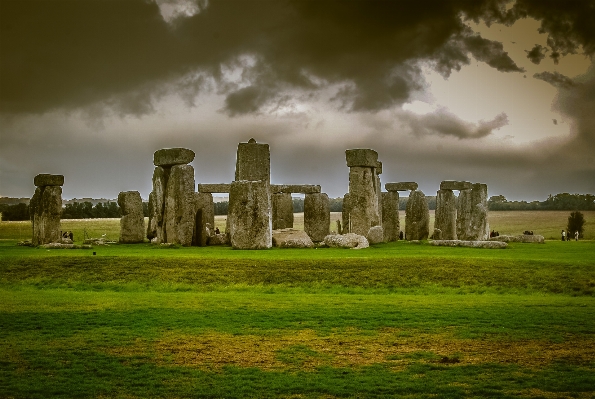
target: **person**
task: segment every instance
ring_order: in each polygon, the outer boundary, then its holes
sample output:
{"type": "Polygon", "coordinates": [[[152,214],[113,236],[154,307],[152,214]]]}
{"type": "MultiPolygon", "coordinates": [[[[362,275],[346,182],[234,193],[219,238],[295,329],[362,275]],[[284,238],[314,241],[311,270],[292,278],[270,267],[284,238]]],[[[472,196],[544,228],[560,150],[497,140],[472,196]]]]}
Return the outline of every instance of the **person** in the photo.
{"type": "Polygon", "coordinates": [[[68,235],[71,241],[73,241],[73,233],[71,230],[68,235]]]}
{"type": "Polygon", "coordinates": [[[579,235],[578,229],[576,232],[575,230],[575,241],[578,241],[579,235]]]}
{"type": "Polygon", "coordinates": [[[220,231],[218,227],[216,227],[215,230],[215,234],[218,234],[216,235],[220,234],[220,231]]]}
{"type": "Polygon", "coordinates": [[[566,240],[569,241],[570,241],[571,237],[570,239],[570,233],[567,229],[566,231],[566,240]]]}
{"type": "Polygon", "coordinates": [[[562,229],[561,235],[562,239],[561,237],[562,241],[565,241],[566,235],[565,231],[563,230],[562,229]]]}

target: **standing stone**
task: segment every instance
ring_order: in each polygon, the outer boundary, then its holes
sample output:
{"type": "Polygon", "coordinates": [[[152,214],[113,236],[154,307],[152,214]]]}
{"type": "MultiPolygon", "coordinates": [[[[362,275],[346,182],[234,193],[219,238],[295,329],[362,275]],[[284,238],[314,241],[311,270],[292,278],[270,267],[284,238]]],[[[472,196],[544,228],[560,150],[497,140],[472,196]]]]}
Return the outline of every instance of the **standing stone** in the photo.
{"type": "Polygon", "coordinates": [[[487,220],[487,184],[474,183],[471,189],[460,190],[459,197],[457,203],[457,236],[459,240],[473,241],[480,240],[486,240],[489,236],[489,226],[487,220]]]}
{"type": "Polygon", "coordinates": [[[342,209],[342,213],[341,217],[342,223],[342,231],[337,233],[342,234],[350,233],[349,232],[350,226],[349,221],[350,223],[350,215],[351,211],[349,197],[349,193],[346,193],[343,198],[342,209]]]}
{"type": "Polygon", "coordinates": [[[157,243],[166,243],[165,228],[164,219],[165,203],[167,184],[170,173],[170,168],[165,168],[157,166],[154,170],[152,181],[153,183],[153,189],[149,196],[149,220],[147,228],[147,238],[151,241],[157,243]]]}
{"type": "Polygon", "coordinates": [[[378,155],[376,151],[369,149],[352,149],[346,151],[346,156],[347,164],[350,168],[349,177],[349,231],[353,233],[365,236],[371,227],[380,225],[381,221],[380,217],[379,202],[378,194],[380,190],[377,171],[381,168],[381,164],[377,160],[378,155]]]}
{"type": "Polygon", "coordinates": [[[120,208],[122,215],[120,221],[120,237],[119,242],[124,243],[139,243],[144,241],[144,220],[142,199],[140,193],[137,191],[129,191],[125,192],[120,192],[118,196],[117,202],[120,208]]]}
{"type": "Polygon", "coordinates": [[[400,227],[399,214],[399,195],[398,191],[382,192],[382,226],[384,230],[384,242],[390,242],[397,241],[399,238],[400,227]]]}
{"type": "Polygon", "coordinates": [[[164,222],[164,236],[167,243],[179,244],[185,246],[191,246],[194,229],[195,216],[194,207],[194,190],[195,184],[193,167],[189,165],[174,165],[171,169],[167,183],[165,199],[164,222]]]}
{"type": "Polygon", "coordinates": [[[269,184],[263,180],[258,181],[235,181],[231,183],[228,214],[228,226],[231,245],[235,249],[264,249],[272,247],[272,229],[269,184]]]}
{"type": "Polygon", "coordinates": [[[294,218],[292,197],[290,192],[286,193],[279,193],[271,194],[272,218],[272,225],[274,230],[289,228],[293,228],[294,218]]]}
{"type": "Polygon", "coordinates": [[[30,202],[30,216],[32,224],[32,245],[41,245],[56,242],[61,239],[60,232],[60,221],[62,209],[62,190],[61,185],[56,183],[63,183],[65,178],[61,175],[51,175],[43,174],[35,177],[34,182],[45,185],[37,186],[34,194],[30,202]]]}
{"type": "Polygon", "coordinates": [[[270,185],[270,152],[268,144],[259,144],[252,138],[246,143],[239,143],[237,151],[235,178],[236,181],[246,180],[247,181],[265,181],[267,185],[270,185]]]}
{"type": "Polygon", "coordinates": [[[488,206],[487,202],[488,198],[488,190],[486,184],[478,183],[474,183],[472,188],[471,197],[471,211],[470,232],[471,240],[487,240],[489,237],[489,226],[487,217],[488,215],[488,206]]]}
{"type": "Polygon", "coordinates": [[[428,204],[425,195],[419,190],[415,190],[410,193],[406,208],[405,234],[407,240],[423,240],[428,238],[429,234],[429,221],[430,221],[428,204]]]}
{"type": "MultiPolygon", "coordinates": [[[[440,239],[447,240],[457,240],[457,233],[456,224],[457,216],[456,197],[451,189],[442,189],[437,191],[435,219],[435,229],[440,229],[440,239]]],[[[433,238],[437,239],[439,238],[435,237],[433,238]]]]}
{"type": "Polygon", "coordinates": [[[214,203],[212,193],[204,193],[194,193],[194,212],[195,218],[194,225],[194,229],[192,241],[192,245],[199,246],[204,246],[209,245],[209,234],[207,234],[208,225],[209,226],[214,229],[215,222],[214,213],[214,203]]]}
{"type": "Polygon", "coordinates": [[[318,193],[314,194],[306,194],[304,202],[304,230],[313,242],[321,242],[330,232],[330,208],[328,195],[325,193],[318,193]]]}

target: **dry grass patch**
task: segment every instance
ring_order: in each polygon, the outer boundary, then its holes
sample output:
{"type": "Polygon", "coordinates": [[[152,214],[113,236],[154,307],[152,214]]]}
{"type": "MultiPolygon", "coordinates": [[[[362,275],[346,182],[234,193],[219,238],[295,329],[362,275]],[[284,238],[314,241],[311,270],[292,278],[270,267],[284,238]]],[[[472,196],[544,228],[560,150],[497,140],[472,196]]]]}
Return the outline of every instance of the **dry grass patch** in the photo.
{"type": "Polygon", "coordinates": [[[376,364],[385,364],[394,369],[403,369],[414,363],[433,363],[446,365],[511,364],[537,369],[559,361],[577,365],[591,364],[595,358],[595,341],[582,338],[567,337],[566,342],[554,343],[544,340],[524,340],[514,341],[457,339],[451,333],[435,334],[403,334],[399,329],[384,329],[373,335],[365,335],[356,330],[336,332],[326,336],[318,336],[315,331],[307,329],[279,335],[236,335],[216,332],[200,335],[189,335],[169,333],[154,341],[137,340],[133,345],[107,349],[111,355],[127,357],[152,357],[158,364],[170,364],[207,370],[218,369],[228,365],[265,370],[313,370],[321,366],[354,368],[376,364]]]}

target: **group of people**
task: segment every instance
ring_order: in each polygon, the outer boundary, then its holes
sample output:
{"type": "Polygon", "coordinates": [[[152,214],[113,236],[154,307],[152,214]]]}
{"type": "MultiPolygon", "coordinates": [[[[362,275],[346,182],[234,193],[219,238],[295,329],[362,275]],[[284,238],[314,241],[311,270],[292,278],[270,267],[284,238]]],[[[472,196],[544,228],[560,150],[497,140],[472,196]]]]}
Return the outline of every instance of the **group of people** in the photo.
{"type": "MultiPolygon", "coordinates": [[[[561,232],[561,240],[564,241],[570,241],[571,239],[570,233],[566,230],[567,231],[563,230],[561,232]]],[[[577,229],[574,234],[575,241],[578,241],[579,236],[579,232],[577,229]]]]}
{"type": "Polygon", "coordinates": [[[71,239],[69,240],[73,241],[73,232],[71,231],[63,231],[62,234],[62,238],[67,239],[71,239]]]}
{"type": "Polygon", "coordinates": [[[490,233],[490,238],[497,237],[499,236],[499,232],[492,230],[490,233]]]}

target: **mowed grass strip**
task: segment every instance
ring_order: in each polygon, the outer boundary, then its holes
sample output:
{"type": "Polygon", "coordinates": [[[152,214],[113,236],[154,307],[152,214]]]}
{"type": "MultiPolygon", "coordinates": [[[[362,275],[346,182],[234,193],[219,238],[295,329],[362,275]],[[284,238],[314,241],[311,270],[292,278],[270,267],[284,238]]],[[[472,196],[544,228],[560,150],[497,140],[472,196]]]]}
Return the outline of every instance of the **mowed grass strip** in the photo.
{"type": "Polygon", "coordinates": [[[309,250],[234,251],[228,248],[201,248],[153,249],[150,245],[130,246],[115,246],[96,250],[109,255],[93,256],[89,250],[48,250],[4,246],[3,253],[9,255],[0,258],[0,284],[9,286],[24,284],[42,287],[68,287],[80,289],[94,289],[213,290],[229,287],[260,286],[299,287],[312,290],[330,290],[338,287],[387,290],[440,288],[457,289],[461,292],[541,292],[591,296],[595,294],[595,242],[564,243],[555,242],[543,245],[529,244],[517,244],[506,250],[487,250],[463,248],[448,248],[402,243],[385,244],[363,251],[323,249],[309,250]]]}

